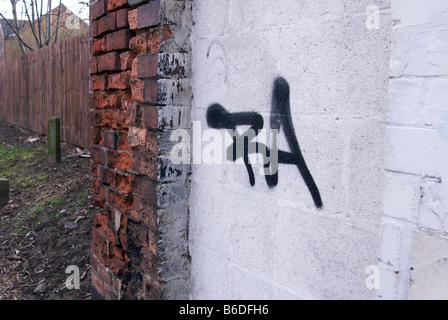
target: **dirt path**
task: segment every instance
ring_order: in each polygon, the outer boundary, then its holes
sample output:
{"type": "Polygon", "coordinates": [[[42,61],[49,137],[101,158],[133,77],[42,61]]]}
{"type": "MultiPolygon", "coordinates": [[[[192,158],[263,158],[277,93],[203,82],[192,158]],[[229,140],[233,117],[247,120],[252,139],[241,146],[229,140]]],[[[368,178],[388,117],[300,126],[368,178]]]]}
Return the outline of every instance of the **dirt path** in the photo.
{"type": "Polygon", "coordinates": [[[90,172],[89,158],[80,157],[75,147],[67,144],[62,145],[62,162],[55,165],[49,165],[46,156],[46,141],[45,137],[0,121],[0,177],[7,177],[10,182],[10,202],[6,205],[0,206],[0,300],[23,299],[67,300],[72,299],[81,300],[90,299],[90,284],[89,259],[91,218],[95,209],[91,203],[90,172]],[[65,284],[66,279],[75,273],[65,273],[68,266],[79,268],[80,289],[68,289],[65,284]],[[31,138],[38,138],[35,142],[31,138]]]}

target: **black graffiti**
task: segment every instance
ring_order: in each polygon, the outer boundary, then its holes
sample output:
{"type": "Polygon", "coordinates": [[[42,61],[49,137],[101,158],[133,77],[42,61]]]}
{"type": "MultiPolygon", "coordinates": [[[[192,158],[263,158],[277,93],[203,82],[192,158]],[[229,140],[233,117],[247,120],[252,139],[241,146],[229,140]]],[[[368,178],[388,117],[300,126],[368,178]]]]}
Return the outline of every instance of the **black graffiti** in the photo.
{"type": "MultiPolygon", "coordinates": [[[[233,138],[233,143],[227,151],[227,155],[234,161],[242,157],[248,173],[251,186],[255,186],[255,177],[253,169],[248,157],[250,153],[261,153],[265,158],[269,159],[271,151],[269,147],[259,142],[251,142],[259,133],[263,129],[264,123],[263,117],[259,114],[255,112],[245,112],[231,113],[218,104],[212,104],[207,111],[207,123],[211,128],[232,130],[233,138]],[[246,132],[240,135],[235,131],[238,126],[251,126],[246,132]],[[244,146],[241,151],[237,146],[237,141],[242,138],[244,139],[244,146]],[[254,136],[247,135],[249,132],[253,132],[254,136]]],[[[274,82],[271,105],[270,124],[270,129],[282,130],[284,133],[291,152],[278,150],[278,163],[285,164],[296,165],[313,199],[315,206],[320,209],[323,205],[319,190],[306,164],[299,145],[291,118],[290,99],[290,90],[288,82],[283,77],[277,77],[274,82]]],[[[270,188],[275,187],[278,183],[278,169],[272,174],[265,174],[266,183],[270,188]]],[[[265,161],[264,168],[268,169],[270,165],[269,161],[265,161]]]]}

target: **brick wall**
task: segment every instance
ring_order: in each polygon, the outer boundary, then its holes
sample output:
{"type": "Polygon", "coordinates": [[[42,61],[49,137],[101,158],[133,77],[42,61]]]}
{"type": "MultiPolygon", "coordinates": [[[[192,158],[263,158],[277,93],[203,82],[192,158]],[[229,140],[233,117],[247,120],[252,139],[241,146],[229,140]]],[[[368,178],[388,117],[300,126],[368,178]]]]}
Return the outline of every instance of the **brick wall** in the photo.
{"type": "Polygon", "coordinates": [[[188,211],[189,165],[173,165],[169,158],[171,132],[177,128],[189,129],[191,96],[190,81],[190,45],[189,41],[191,6],[190,1],[162,0],[97,0],[90,3],[91,68],[90,87],[90,114],[92,135],[91,158],[92,186],[95,196],[94,202],[100,208],[94,218],[91,254],[93,298],[100,299],[179,299],[188,297],[189,264],[188,241],[188,211]]]}
{"type": "Polygon", "coordinates": [[[448,61],[445,56],[448,49],[448,2],[440,0],[417,0],[410,3],[404,0],[392,0],[391,7],[393,20],[389,88],[389,106],[387,122],[387,136],[385,172],[386,177],[382,207],[384,215],[382,221],[381,286],[377,297],[385,299],[446,299],[448,295],[447,261],[448,249],[448,208],[447,204],[448,187],[446,183],[448,172],[448,115],[447,111],[448,91],[448,61]]]}

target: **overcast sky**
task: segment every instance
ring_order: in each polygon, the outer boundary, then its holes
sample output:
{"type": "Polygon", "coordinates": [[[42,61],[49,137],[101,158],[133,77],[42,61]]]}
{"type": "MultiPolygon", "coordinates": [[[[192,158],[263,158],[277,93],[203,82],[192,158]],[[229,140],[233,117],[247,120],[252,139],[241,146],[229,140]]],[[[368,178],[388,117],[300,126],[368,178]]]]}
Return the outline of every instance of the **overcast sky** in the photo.
{"type": "MultiPolygon", "coordinates": [[[[62,0],[62,3],[74,13],[84,20],[88,19],[89,13],[88,15],[88,10],[87,6],[79,4],[79,0],[62,0]]],[[[11,5],[9,0],[0,0],[0,12],[7,18],[12,18],[12,14],[11,5]]],[[[16,6],[19,13],[18,16],[19,20],[21,17],[22,0],[18,2],[20,3],[16,6]]],[[[59,4],[59,0],[52,0],[52,8],[56,8],[59,4]]],[[[44,0],[44,12],[46,7],[47,0],[44,0]]],[[[81,0],[87,2],[89,0],[81,0]]]]}

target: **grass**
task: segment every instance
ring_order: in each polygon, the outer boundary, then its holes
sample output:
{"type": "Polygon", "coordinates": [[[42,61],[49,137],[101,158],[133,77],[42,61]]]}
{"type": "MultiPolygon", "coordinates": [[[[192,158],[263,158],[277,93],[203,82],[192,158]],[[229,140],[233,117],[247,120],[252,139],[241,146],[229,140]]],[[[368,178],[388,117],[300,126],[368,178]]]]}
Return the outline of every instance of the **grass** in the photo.
{"type": "Polygon", "coordinates": [[[78,207],[82,207],[86,206],[87,202],[88,191],[86,190],[84,190],[80,192],[79,191],[78,196],[79,200],[76,202],[76,206],[78,207]]]}
{"type": "Polygon", "coordinates": [[[48,215],[52,215],[50,214],[54,212],[53,207],[61,205],[63,201],[63,197],[61,195],[55,194],[56,195],[51,195],[45,198],[35,202],[32,206],[28,207],[27,211],[32,214],[37,214],[45,212],[48,215]]]}
{"type": "Polygon", "coordinates": [[[13,145],[9,145],[4,142],[0,143],[0,176],[3,177],[8,178],[32,165],[39,160],[39,156],[35,150],[26,149],[19,146],[13,145]]]}
{"type": "Polygon", "coordinates": [[[43,199],[39,200],[32,205],[27,208],[24,212],[17,215],[13,217],[8,223],[13,225],[12,232],[18,234],[26,234],[29,230],[29,219],[33,219],[33,224],[31,228],[32,230],[39,224],[47,220],[54,219],[59,211],[53,207],[62,205],[64,198],[60,195],[51,195],[43,199]]]}
{"type": "MultiPolygon", "coordinates": [[[[10,145],[4,142],[0,142],[0,177],[4,177],[9,179],[11,189],[24,189],[33,190],[44,184],[51,178],[49,174],[36,172],[36,164],[44,160],[45,154],[35,149],[29,149],[16,145],[10,145]]],[[[63,195],[59,194],[50,194],[38,200],[27,206],[23,212],[11,218],[9,222],[13,224],[13,232],[20,234],[28,233],[27,226],[30,218],[37,218],[37,224],[44,219],[50,219],[54,217],[57,211],[54,207],[60,206],[63,202],[63,195]]]]}

